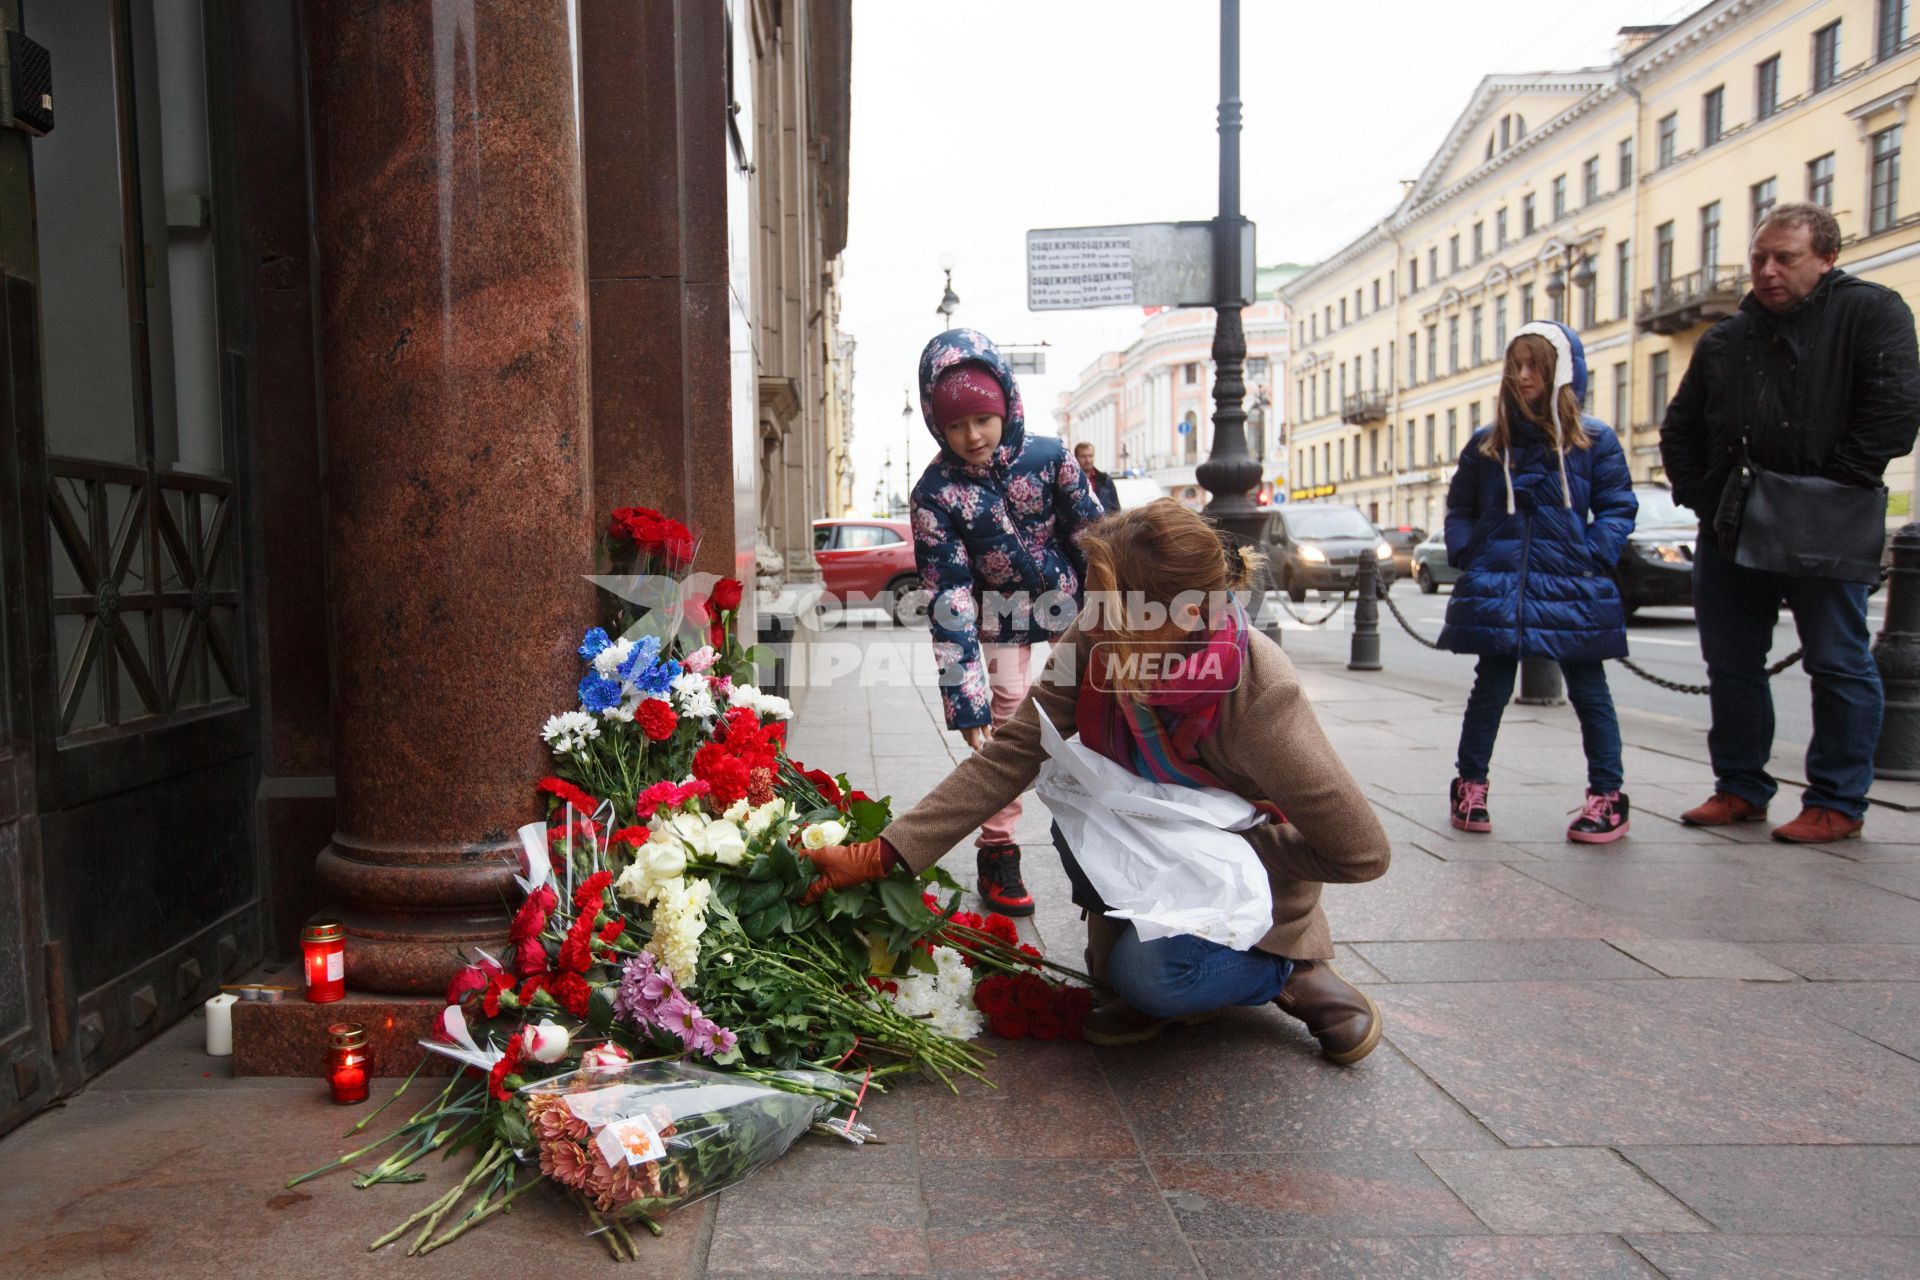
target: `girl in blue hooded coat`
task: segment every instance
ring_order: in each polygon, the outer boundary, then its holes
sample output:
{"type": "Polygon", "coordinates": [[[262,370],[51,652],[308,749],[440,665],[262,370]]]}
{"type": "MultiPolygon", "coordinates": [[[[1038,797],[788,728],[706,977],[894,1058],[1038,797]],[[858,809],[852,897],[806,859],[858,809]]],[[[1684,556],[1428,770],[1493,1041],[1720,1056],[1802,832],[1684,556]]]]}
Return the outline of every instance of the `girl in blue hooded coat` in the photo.
{"type": "Polygon", "coordinates": [[[1490,832],[1488,764],[1521,657],[1557,660],[1580,722],[1588,770],[1587,796],[1566,836],[1574,842],[1607,843],[1628,833],[1629,801],[1623,791],[1621,734],[1603,668],[1605,659],[1626,656],[1625,615],[1612,572],[1634,523],[1637,506],[1622,448],[1608,426],[1579,412],[1588,381],[1583,348],[1571,329],[1549,321],[1524,326],[1509,344],[1493,422],[1471,435],[1460,456],[1448,493],[1445,537],[1449,562],[1463,571],[1447,608],[1440,647],[1481,656],[1463,722],[1449,804],[1452,826],[1470,832],[1490,832]]]}
{"type": "MultiPolygon", "coordinates": [[[[911,510],[917,568],[929,596],[929,620],[947,724],[976,751],[1021,703],[1030,683],[1029,645],[1061,636],[1077,615],[1086,565],[1077,535],[1104,513],[1083,472],[1057,437],[1026,434],[1020,393],[1010,367],[983,333],[956,328],[932,338],[919,359],[919,382],[925,423],[940,447],[911,492],[911,510]]],[[[1024,885],[1014,827],[1022,807],[1018,798],[981,825],[978,846],[979,893],[992,909],[1010,915],[1032,915],[1034,902],[1024,885]]]]}

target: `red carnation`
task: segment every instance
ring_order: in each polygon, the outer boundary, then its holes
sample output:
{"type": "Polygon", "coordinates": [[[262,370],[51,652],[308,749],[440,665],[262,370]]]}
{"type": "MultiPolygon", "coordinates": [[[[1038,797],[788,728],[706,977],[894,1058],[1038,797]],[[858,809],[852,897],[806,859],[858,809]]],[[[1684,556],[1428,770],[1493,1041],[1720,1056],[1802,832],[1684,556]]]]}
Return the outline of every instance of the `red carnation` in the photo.
{"type": "Polygon", "coordinates": [[[499,1016],[502,995],[513,990],[515,986],[513,978],[497,970],[492,976],[482,996],[482,1006],[486,1016],[490,1018],[499,1016]]]}
{"type": "Polygon", "coordinates": [[[610,945],[616,941],[624,932],[627,922],[624,918],[618,918],[609,922],[602,928],[597,936],[601,943],[610,945]]]}
{"type": "Polygon", "coordinates": [[[638,708],[636,719],[643,732],[650,740],[661,741],[671,736],[677,727],[678,717],[666,700],[650,698],[643,701],[638,708]]]}
{"type": "Polygon", "coordinates": [[[582,911],[571,927],[559,953],[558,968],[577,974],[582,973],[592,964],[591,945],[594,920],[591,914],[582,911]]]}
{"type": "Polygon", "coordinates": [[[505,1085],[506,1078],[515,1072],[520,1063],[522,1052],[522,1039],[518,1034],[508,1037],[502,1056],[493,1066],[489,1074],[489,1091],[494,1098],[503,1102],[511,1099],[513,1091],[505,1085]]]}
{"type": "Polygon", "coordinates": [[[769,803],[776,798],[772,769],[762,766],[755,766],[750,770],[747,797],[750,804],[756,807],[769,803]]]}
{"type": "Polygon", "coordinates": [[[716,742],[707,742],[696,751],[692,766],[695,777],[707,783],[711,789],[710,793],[716,806],[723,810],[744,797],[750,784],[749,770],[747,765],[729,753],[726,745],[716,742]]]}
{"type": "Polygon", "coordinates": [[[999,913],[989,913],[985,917],[980,927],[985,932],[1010,946],[1016,945],[1019,940],[1017,928],[1011,919],[999,913]]]}
{"type": "Polygon", "coordinates": [[[614,831],[610,837],[610,845],[628,844],[636,848],[647,842],[650,837],[650,830],[647,826],[631,825],[614,831]]]}
{"type": "Polygon", "coordinates": [[[544,944],[537,938],[530,938],[514,944],[513,968],[516,974],[523,977],[544,972],[547,964],[547,954],[544,944]]]}
{"type": "Polygon", "coordinates": [[[548,916],[558,907],[557,895],[550,885],[542,885],[523,902],[510,926],[509,940],[517,944],[536,938],[544,930],[548,916]]]}
{"type": "Polygon", "coordinates": [[[604,892],[614,879],[612,871],[603,870],[594,873],[583,881],[575,890],[573,901],[576,910],[590,920],[604,907],[604,892]]]}
{"type": "Polygon", "coordinates": [[[591,813],[599,807],[599,801],[574,784],[558,777],[550,776],[541,779],[536,788],[555,797],[564,804],[571,804],[583,814],[591,813]]]}
{"type": "Polygon", "coordinates": [[[1018,953],[1037,966],[1042,962],[1042,953],[1036,948],[1028,944],[1022,943],[1017,948],[1018,953]]]}
{"type": "Polygon", "coordinates": [[[711,603],[717,610],[730,611],[738,609],[741,603],[743,594],[743,585],[739,580],[732,578],[722,578],[714,586],[711,596],[711,603]]]}
{"type": "Polygon", "coordinates": [[[578,973],[567,972],[556,975],[551,979],[548,990],[558,1003],[570,1013],[577,1017],[584,1018],[588,1016],[591,990],[585,979],[578,973]]]}

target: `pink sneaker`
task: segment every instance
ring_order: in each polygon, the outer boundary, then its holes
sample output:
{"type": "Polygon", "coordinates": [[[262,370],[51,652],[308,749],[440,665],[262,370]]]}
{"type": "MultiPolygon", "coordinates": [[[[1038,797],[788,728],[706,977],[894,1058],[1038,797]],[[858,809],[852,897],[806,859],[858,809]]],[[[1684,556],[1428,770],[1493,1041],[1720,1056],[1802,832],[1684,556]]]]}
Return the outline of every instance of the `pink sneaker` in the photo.
{"type": "Polygon", "coordinates": [[[1484,833],[1491,831],[1490,813],[1487,805],[1489,785],[1486,781],[1470,781],[1457,777],[1450,786],[1450,815],[1452,827],[1469,832],[1484,833]]]}
{"type": "Polygon", "coordinates": [[[1623,791],[1600,793],[1589,790],[1583,806],[1577,811],[1578,815],[1567,830],[1567,840],[1582,843],[1608,843],[1627,835],[1629,825],[1629,799],[1623,791]]]}

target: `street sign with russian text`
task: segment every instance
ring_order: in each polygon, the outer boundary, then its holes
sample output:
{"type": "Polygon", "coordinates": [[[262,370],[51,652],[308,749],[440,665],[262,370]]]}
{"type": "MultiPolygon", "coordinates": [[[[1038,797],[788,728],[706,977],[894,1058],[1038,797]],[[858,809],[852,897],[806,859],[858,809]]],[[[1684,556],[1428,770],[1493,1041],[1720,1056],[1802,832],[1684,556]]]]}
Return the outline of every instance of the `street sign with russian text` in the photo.
{"type": "MultiPolygon", "coordinates": [[[[1179,222],[1030,230],[1027,234],[1029,310],[1079,309],[1118,306],[1215,306],[1213,223],[1179,222]]],[[[1251,300],[1254,294],[1253,224],[1242,223],[1240,300],[1251,300]]]]}

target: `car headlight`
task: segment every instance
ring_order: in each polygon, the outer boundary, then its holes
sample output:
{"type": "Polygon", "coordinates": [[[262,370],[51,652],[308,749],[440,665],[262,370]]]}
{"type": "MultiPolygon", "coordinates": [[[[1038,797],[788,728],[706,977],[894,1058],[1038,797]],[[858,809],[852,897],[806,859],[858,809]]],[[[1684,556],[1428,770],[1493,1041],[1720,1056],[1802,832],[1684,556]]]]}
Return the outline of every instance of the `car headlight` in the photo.
{"type": "Polygon", "coordinates": [[[1300,558],[1304,561],[1314,563],[1326,563],[1328,558],[1325,552],[1316,546],[1309,544],[1303,544],[1299,550],[1300,558]]]}
{"type": "Polygon", "coordinates": [[[1376,558],[1382,560],[1391,558],[1393,554],[1393,550],[1392,546],[1384,541],[1381,541],[1376,548],[1376,558]]]}
{"type": "Polygon", "coordinates": [[[1652,558],[1671,564],[1691,564],[1693,557],[1693,544],[1689,542],[1655,543],[1646,549],[1652,558]]]}

